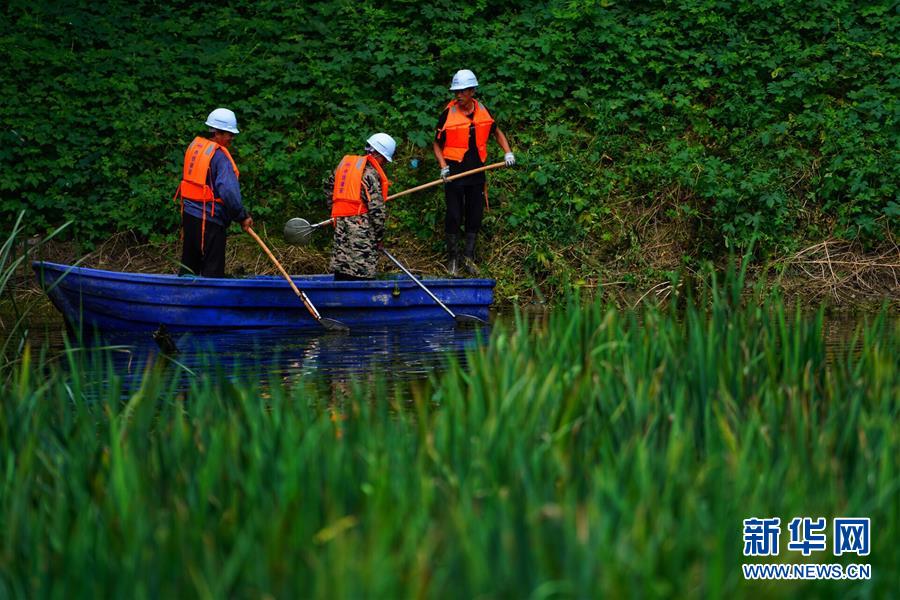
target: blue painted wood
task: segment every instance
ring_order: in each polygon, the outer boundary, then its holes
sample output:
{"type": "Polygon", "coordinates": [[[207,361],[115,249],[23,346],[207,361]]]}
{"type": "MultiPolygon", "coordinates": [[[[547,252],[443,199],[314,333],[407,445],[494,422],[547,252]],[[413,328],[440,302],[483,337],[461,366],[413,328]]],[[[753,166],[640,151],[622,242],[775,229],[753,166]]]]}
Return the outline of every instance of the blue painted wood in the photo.
{"type": "MultiPolygon", "coordinates": [[[[101,330],[152,330],[164,323],[171,331],[196,331],[253,328],[320,328],[282,277],[265,276],[237,279],[115,272],[46,262],[33,262],[33,267],[39,283],[72,328],[84,326],[101,330]]],[[[452,321],[451,317],[412,281],[404,277],[371,281],[335,281],[331,275],[292,276],[296,285],[306,293],[323,317],[335,319],[351,327],[361,325],[372,326],[452,321]]],[[[495,281],[490,279],[425,279],[426,286],[454,312],[472,315],[487,320],[495,281]]]]}

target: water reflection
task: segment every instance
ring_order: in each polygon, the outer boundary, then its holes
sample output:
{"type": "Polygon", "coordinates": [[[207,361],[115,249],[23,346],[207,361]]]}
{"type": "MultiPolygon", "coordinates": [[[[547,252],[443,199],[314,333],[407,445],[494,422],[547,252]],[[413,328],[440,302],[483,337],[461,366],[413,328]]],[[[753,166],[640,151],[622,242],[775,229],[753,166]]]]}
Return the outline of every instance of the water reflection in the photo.
{"type": "MultiPolygon", "coordinates": [[[[179,351],[172,359],[171,364],[184,372],[183,383],[186,388],[193,377],[222,372],[230,380],[256,380],[277,378],[288,383],[300,381],[338,383],[364,379],[373,374],[381,374],[391,389],[399,382],[426,379],[431,374],[444,368],[452,356],[464,363],[466,349],[488,339],[490,327],[456,326],[452,324],[400,327],[355,328],[351,333],[342,333],[278,330],[259,330],[234,332],[170,334],[179,351]]],[[[85,356],[101,356],[112,363],[114,373],[121,378],[127,390],[139,382],[147,363],[162,353],[150,333],[106,332],[74,345],[85,356]]],[[[61,353],[65,344],[61,332],[51,344],[61,353]]]]}

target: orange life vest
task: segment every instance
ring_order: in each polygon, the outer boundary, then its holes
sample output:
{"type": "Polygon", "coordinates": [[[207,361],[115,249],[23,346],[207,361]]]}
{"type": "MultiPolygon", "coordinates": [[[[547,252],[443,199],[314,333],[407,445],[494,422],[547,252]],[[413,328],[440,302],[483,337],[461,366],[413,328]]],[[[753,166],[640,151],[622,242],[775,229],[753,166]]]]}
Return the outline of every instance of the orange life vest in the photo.
{"type": "Polygon", "coordinates": [[[382,197],[387,201],[389,181],[377,160],[372,155],[345,155],[336,169],[332,197],[332,218],[360,215],[369,212],[366,206],[361,200],[360,192],[363,188],[368,197],[368,189],[362,187],[362,179],[366,164],[371,164],[376,170],[380,178],[382,197]]]}
{"type": "Polygon", "coordinates": [[[203,203],[201,231],[201,254],[205,246],[206,202],[213,202],[211,214],[215,216],[215,203],[223,204],[222,199],[214,196],[213,190],[207,183],[210,163],[217,149],[222,150],[231,163],[235,176],[239,178],[239,171],[232,157],[226,148],[206,138],[198,136],[193,141],[186,151],[183,169],[183,178],[172,200],[181,200],[181,210],[183,214],[185,199],[203,203]]]}
{"type": "Polygon", "coordinates": [[[485,107],[475,100],[475,108],[472,120],[460,110],[455,100],[447,104],[448,114],[441,132],[446,132],[446,139],[442,152],[445,159],[460,162],[469,148],[469,127],[474,125],[476,145],[481,162],[485,162],[487,157],[487,143],[494,121],[485,107]]]}

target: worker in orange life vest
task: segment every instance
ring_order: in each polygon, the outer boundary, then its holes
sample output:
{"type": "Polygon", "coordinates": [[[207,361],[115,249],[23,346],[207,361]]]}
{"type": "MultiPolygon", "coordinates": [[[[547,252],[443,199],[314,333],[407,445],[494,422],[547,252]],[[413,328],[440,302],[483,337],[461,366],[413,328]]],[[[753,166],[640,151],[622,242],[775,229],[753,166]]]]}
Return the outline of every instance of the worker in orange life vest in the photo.
{"type": "MultiPolygon", "coordinates": [[[[474,98],[478,82],[473,72],[464,68],[454,75],[450,88],[455,97],[447,106],[439,117],[433,148],[435,156],[441,168],[441,177],[446,180],[450,176],[486,165],[488,139],[493,136],[504,151],[507,166],[515,165],[515,157],[504,134],[496,124],[484,105],[474,98]]],[[[486,199],[485,193],[486,179],[485,173],[481,172],[445,183],[445,230],[448,254],[448,271],[451,276],[458,275],[458,244],[460,229],[464,224],[465,238],[463,266],[469,274],[476,274],[477,270],[474,261],[476,238],[481,225],[486,199]]]]}
{"type": "Polygon", "coordinates": [[[210,138],[197,136],[186,150],[182,180],[176,192],[176,199],[181,198],[183,237],[182,245],[181,274],[192,274],[207,277],[225,277],[225,249],[227,228],[231,221],[237,221],[245,231],[253,225],[253,220],[243,206],[238,178],[239,171],[228,149],[235,135],[239,133],[235,113],[228,109],[218,108],[210,113],[205,123],[209,128],[210,138]]]}
{"type": "Polygon", "coordinates": [[[396,148],[395,140],[386,133],[377,133],[367,138],[364,155],[345,155],[337,168],[326,180],[324,192],[330,197],[331,215],[334,220],[335,228],[331,268],[336,280],[367,280],[375,277],[378,256],[383,241],[389,181],[383,169],[384,164],[391,162],[396,148]]]}

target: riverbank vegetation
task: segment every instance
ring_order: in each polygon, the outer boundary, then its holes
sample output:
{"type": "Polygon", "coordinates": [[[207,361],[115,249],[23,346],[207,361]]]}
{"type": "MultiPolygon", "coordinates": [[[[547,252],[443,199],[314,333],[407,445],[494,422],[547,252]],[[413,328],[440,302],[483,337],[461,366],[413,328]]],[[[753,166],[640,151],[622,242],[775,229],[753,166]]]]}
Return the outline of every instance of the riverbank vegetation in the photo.
{"type": "MultiPolygon", "coordinates": [[[[390,172],[396,191],[437,178],[429,142],[453,72],[462,67],[474,69],[481,83],[479,94],[510,138],[519,160],[516,167],[491,173],[490,208],[478,251],[487,273],[498,277],[502,296],[515,300],[553,294],[568,284],[633,286],[638,295],[682,268],[692,270],[755,243],[756,268],[789,276],[835,300],[868,290],[896,297],[899,254],[894,234],[900,216],[898,135],[897,18],[893,3],[706,2],[644,3],[567,1],[452,3],[319,1],[300,5],[272,0],[175,6],[155,3],[8,3],[0,21],[0,89],[9,101],[0,105],[0,217],[9,220],[25,208],[29,233],[40,235],[70,219],[71,261],[107,240],[112,232],[130,231],[137,245],[177,240],[178,210],[169,200],[178,182],[184,150],[213,106],[229,106],[237,112],[242,131],[234,145],[246,202],[258,223],[276,235],[287,217],[325,218],[321,181],[345,153],[359,151],[370,132],[386,130],[401,142],[390,172]]],[[[392,207],[389,241],[415,251],[430,269],[440,271],[442,198],[437,189],[398,200],[392,207]]],[[[321,236],[318,255],[297,269],[321,265],[329,236],[321,236]]]]}
{"type": "Polygon", "coordinates": [[[152,361],[139,381],[128,388],[104,354],[70,350],[52,362],[41,349],[28,347],[0,372],[5,393],[0,408],[0,450],[5,458],[0,495],[0,588],[5,596],[89,595],[93,596],[518,597],[576,596],[726,597],[884,597],[894,588],[899,529],[900,373],[896,367],[900,327],[883,313],[868,320],[850,342],[835,350],[824,345],[823,313],[788,312],[778,300],[745,303],[741,273],[730,273],[724,283],[715,278],[662,309],[647,305],[634,313],[572,296],[542,327],[530,326],[524,316],[490,331],[490,341],[430,380],[387,393],[380,374],[351,383],[312,379],[290,385],[276,377],[235,377],[215,364],[188,373],[162,357],[152,361]],[[873,565],[870,581],[749,583],[741,576],[743,518],[781,517],[781,562],[847,562],[827,552],[807,558],[786,550],[787,520],[797,516],[871,518],[871,554],[851,561],[873,565]]]}

